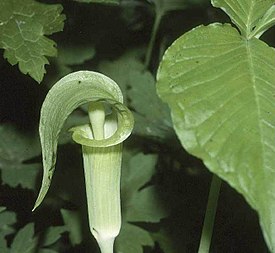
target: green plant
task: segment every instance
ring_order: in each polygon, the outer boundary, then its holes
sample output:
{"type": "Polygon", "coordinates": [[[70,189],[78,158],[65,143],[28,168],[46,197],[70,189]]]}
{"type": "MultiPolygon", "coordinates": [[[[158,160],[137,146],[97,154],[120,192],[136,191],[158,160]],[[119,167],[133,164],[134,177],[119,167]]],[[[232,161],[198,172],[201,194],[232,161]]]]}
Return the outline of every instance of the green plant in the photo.
{"type": "MultiPolygon", "coordinates": [[[[17,1],[1,0],[0,5],[0,46],[7,61],[0,59],[0,170],[1,174],[0,203],[0,252],[56,253],[99,252],[98,245],[89,234],[94,233],[102,250],[106,246],[92,228],[104,234],[111,232],[107,237],[115,237],[121,228],[114,245],[116,253],[133,253],[242,252],[261,253],[274,252],[274,228],[273,224],[274,194],[273,186],[274,164],[274,43],[274,0],[240,0],[208,0],[62,0],[58,1],[30,0],[17,1]],[[95,187],[101,174],[86,168],[109,163],[105,158],[112,149],[118,150],[112,153],[119,169],[110,168],[115,181],[111,195],[118,196],[119,172],[121,166],[121,221],[119,210],[111,215],[105,208],[99,216],[93,216],[102,201],[95,197],[102,193],[90,188],[95,187]],[[130,108],[136,122],[130,138],[124,141],[122,158],[120,144],[116,143],[118,132],[110,139],[103,139],[103,125],[111,125],[112,132],[116,130],[114,115],[118,110],[118,123],[128,112],[122,105],[122,93],[124,105],[130,108]],[[102,79],[104,88],[113,87],[116,95],[102,91],[97,98],[98,87],[88,80],[102,79]],[[31,212],[40,182],[42,163],[44,168],[43,182],[36,206],[43,202],[35,212],[31,212]],[[40,130],[42,150],[37,133],[40,109],[45,98],[41,113],[40,130]],[[104,217],[116,217],[112,229],[104,217]],[[120,89],[108,78],[93,71],[101,72],[116,81],[120,89]],[[108,96],[107,102],[97,102],[98,98],[108,96]],[[99,147],[94,144],[105,144],[111,147],[99,147]],[[90,199],[88,208],[85,191],[90,199]],[[79,78],[86,81],[79,84],[79,78]],[[52,180],[49,192],[45,195],[52,180]]],[[[115,206],[119,209],[120,202],[112,198],[104,201],[106,209],[115,206]]],[[[111,240],[107,250],[111,251],[113,238],[111,240]]]]}
{"type": "Polygon", "coordinates": [[[91,123],[81,126],[76,126],[72,129],[74,141],[82,145],[84,164],[86,192],[87,198],[90,230],[96,239],[100,247],[102,253],[108,253],[113,252],[113,247],[114,241],[119,232],[121,224],[120,189],[120,177],[122,150],[122,142],[128,137],[132,130],[133,126],[133,120],[131,112],[122,104],[123,98],[120,90],[117,84],[103,75],[98,73],[86,71],[79,71],[68,75],[55,84],[48,94],[42,106],[39,129],[42,148],[42,155],[44,171],[41,190],[35,204],[34,209],[38,207],[44,198],[49,188],[55,168],[57,144],[60,131],[68,115],[79,106],[90,101],[88,112],[91,123]],[[111,115],[105,117],[104,101],[113,107],[111,115]]]}

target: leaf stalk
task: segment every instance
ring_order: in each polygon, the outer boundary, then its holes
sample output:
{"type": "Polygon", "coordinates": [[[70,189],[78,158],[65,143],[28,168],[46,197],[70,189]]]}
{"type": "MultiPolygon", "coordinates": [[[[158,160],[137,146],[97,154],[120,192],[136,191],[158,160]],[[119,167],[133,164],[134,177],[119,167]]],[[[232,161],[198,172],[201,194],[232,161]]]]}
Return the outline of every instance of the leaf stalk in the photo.
{"type": "Polygon", "coordinates": [[[162,17],[162,14],[157,12],[155,17],[153,26],[149,43],[146,53],[145,62],[145,68],[148,69],[152,59],[153,48],[155,44],[157,34],[162,17]]]}
{"type": "Polygon", "coordinates": [[[218,201],[220,190],[222,180],[217,176],[213,175],[212,179],[209,193],[207,206],[204,221],[201,238],[198,253],[208,253],[210,249],[215,219],[218,201]]]}

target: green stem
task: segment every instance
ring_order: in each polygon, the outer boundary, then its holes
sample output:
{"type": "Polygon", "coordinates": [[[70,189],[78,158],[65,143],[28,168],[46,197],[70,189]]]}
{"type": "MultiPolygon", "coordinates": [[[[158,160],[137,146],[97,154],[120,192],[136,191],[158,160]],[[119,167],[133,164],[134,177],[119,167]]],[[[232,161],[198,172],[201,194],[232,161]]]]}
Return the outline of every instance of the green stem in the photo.
{"type": "Polygon", "coordinates": [[[153,48],[155,43],[156,37],[158,31],[162,16],[158,11],[155,17],[154,24],[152,29],[151,36],[147,50],[145,60],[145,67],[147,70],[150,64],[153,50],[153,48]]]}
{"type": "Polygon", "coordinates": [[[113,253],[114,243],[114,238],[109,238],[111,239],[101,241],[99,242],[99,246],[102,253],[113,253]]]}
{"type": "Polygon", "coordinates": [[[209,193],[208,200],[205,217],[204,220],[203,228],[198,253],[208,253],[210,249],[212,234],[213,234],[213,230],[216,212],[218,201],[220,190],[222,180],[218,177],[215,175],[213,175],[209,193]]]}

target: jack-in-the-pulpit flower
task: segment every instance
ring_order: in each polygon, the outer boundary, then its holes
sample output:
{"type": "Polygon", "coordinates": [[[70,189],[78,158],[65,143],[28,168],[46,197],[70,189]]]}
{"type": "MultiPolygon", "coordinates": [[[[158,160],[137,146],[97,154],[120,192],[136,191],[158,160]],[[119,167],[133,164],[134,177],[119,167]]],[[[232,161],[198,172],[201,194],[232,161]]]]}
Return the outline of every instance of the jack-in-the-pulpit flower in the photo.
{"type": "Polygon", "coordinates": [[[66,119],[73,110],[85,103],[89,103],[88,111],[90,123],[81,126],[77,126],[71,129],[73,133],[72,137],[74,141],[82,145],[85,181],[88,207],[88,214],[90,230],[96,239],[98,243],[102,253],[112,253],[114,241],[120,230],[121,224],[120,183],[121,164],[122,154],[122,143],[131,133],[133,126],[133,117],[130,111],[123,104],[123,99],[122,94],[117,84],[109,78],[99,73],[88,71],[80,71],[68,75],[56,83],[51,89],[46,97],[42,106],[39,130],[42,148],[43,166],[44,170],[42,184],[34,209],[40,205],[46,194],[49,188],[55,167],[56,159],[56,152],[59,133],[66,119]]]}

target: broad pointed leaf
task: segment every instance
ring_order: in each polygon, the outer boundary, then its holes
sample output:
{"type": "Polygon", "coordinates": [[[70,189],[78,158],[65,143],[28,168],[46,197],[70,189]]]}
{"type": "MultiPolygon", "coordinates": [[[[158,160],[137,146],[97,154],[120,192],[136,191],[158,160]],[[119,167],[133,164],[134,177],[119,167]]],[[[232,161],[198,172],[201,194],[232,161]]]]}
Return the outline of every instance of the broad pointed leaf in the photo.
{"type": "Polygon", "coordinates": [[[38,2],[34,0],[23,0],[19,1],[15,0],[0,0],[0,48],[4,48],[4,56],[12,65],[19,64],[19,68],[22,73],[29,75],[38,82],[41,82],[46,71],[44,66],[49,63],[46,56],[55,56],[57,51],[55,46],[55,42],[47,38],[45,35],[50,35],[63,29],[63,23],[65,16],[61,14],[62,9],[62,5],[49,5],[38,2]]]}
{"type": "Polygon", "coordinates": [[[202,26],[196,28],[179,38],[167,51],[164,56],[159,70],[157,87],[160,97],[170,105],[175,130],[183,146],[192,154],[202,159],[208,168],[225,180],[242,194],[251,206],[258,211],[265,238],[270,250],[274,252],[275,236],[275,124],[275,50],[263,42],[255,38],[247,40],[240,36],[237,30],[229,25],[213,24],[206,27],[202,26]]]}
{"type": "Polygon", "coordinates": [[[264,16],[267,11],[275,2],[274,0],[217,0],[211,0],[213,6],[218,7],[224,10],[228,14],[231,19],[233,23],[237,25],[241,32],[245,37],[249,37],[250,34],[255,27],[258,23],[260,19],[264,16]]]}

